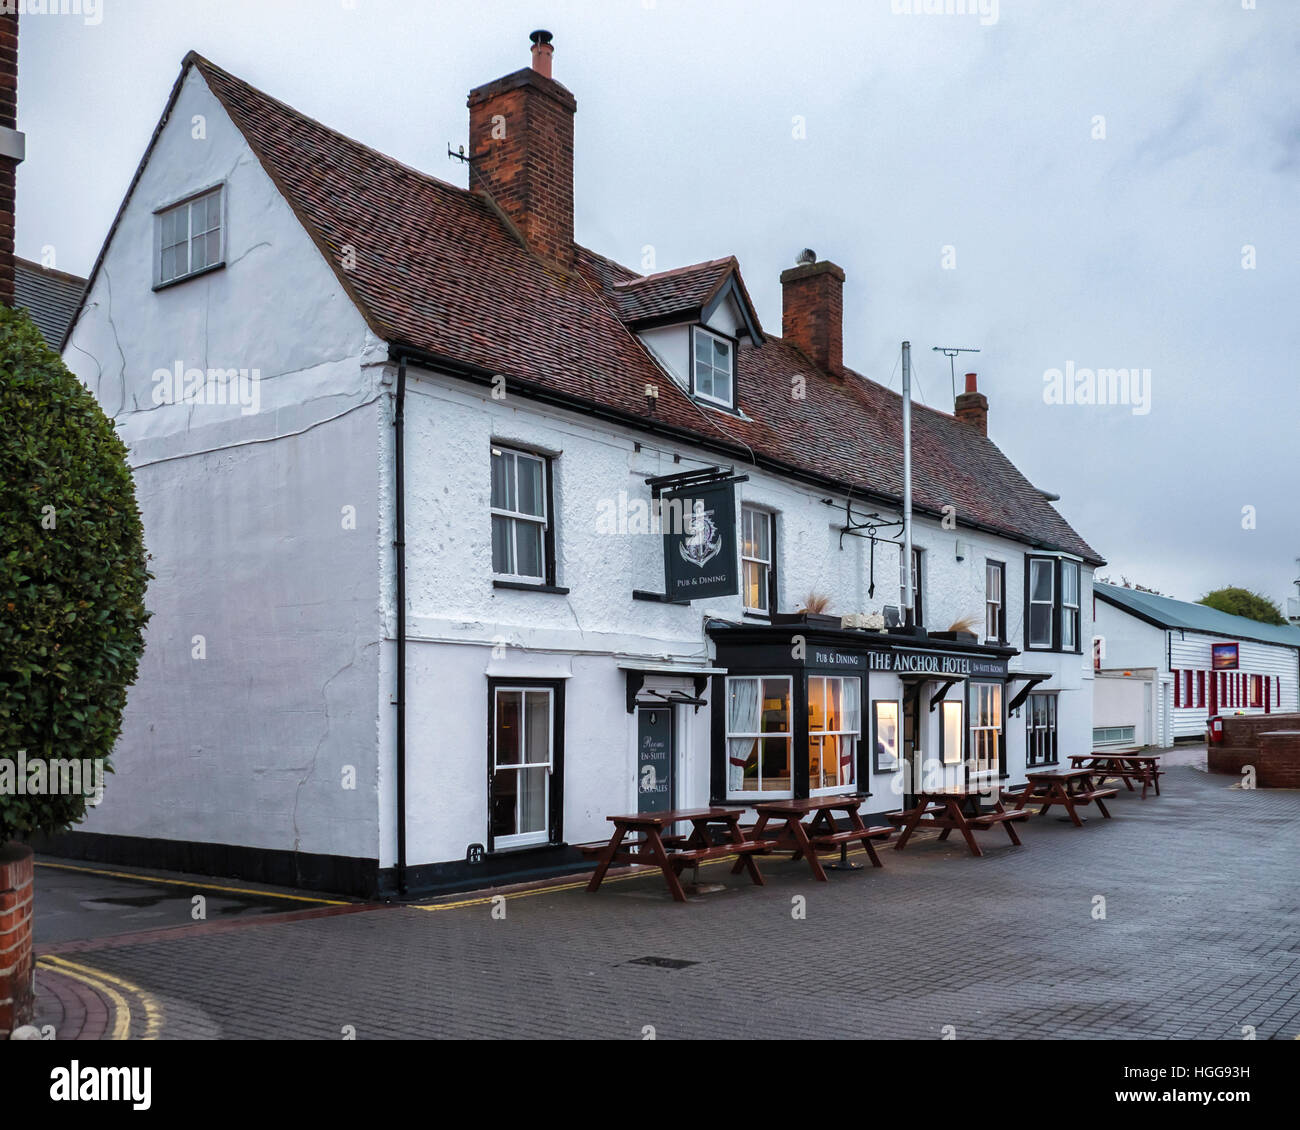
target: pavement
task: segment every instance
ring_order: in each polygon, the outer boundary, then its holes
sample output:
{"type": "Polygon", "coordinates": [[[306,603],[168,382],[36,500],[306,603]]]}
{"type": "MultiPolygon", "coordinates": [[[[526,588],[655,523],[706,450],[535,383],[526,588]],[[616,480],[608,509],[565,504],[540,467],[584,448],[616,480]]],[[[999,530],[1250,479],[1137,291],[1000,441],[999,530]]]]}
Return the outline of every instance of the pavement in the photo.
{"type": "Polygon", "coordinates": [[[982,858],[971,857],[959,837],[914,839],[902,853],[884,845],[883,864],[813,882],[806,863],[773,856],[758,859],[768,885],[756,888],[722,862],[701,866],[695,895],[685,904],[673,904],[657,870],[614,871],[594,896],[574,877],[528,888],[491,890],[408,906],[353,903],[241,883],[37,861],[38,1021],[54,1039],[727,1038],[798,1037],[1089,1039],[1294,1039],[1300,1037],[1300,791],[1250,790],[1195,768],[1196,753],[1178,750],[1157,798],[1121,791],[1106,821],[1095,811],[1076,829],[1054,810],[1019,825],[1024,846],[1017,848],[997,829],[981,834],[982,858]],[[206,919],[194,919],[194,896],[206,898],[206,919]]]}

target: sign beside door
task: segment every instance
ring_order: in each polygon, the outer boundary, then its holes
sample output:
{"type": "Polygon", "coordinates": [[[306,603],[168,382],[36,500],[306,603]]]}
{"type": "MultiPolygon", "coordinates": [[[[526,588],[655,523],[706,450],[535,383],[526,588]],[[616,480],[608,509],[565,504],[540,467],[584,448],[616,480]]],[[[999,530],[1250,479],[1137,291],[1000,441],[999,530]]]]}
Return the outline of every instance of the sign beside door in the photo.
{"type": "Polygon", "coordinates": [[[637,747],[638,812],[649,813],[668,811],[672,806],[672,728],[673,712],[671,707],[650,707],[642,706],[638,708],[637,747]]]}

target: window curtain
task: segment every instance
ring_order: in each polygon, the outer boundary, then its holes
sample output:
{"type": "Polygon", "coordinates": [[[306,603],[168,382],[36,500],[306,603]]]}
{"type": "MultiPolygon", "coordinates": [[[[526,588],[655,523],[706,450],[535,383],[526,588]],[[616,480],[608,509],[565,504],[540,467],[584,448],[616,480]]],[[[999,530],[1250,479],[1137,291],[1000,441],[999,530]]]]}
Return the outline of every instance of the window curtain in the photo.
{"type": "Polygon", "coordinates": [[[838,785],[852,785],[854,781],[854,765],[858,740],[857,735],[861,735],[861,680],[854,678],[842,680],[842,703],[843,719],[840,725],[842,730],[854,736],[841,737],[838,785]]]}
{"type": "MultiPolygon", "coordinates": [[[[730,680],[729,685],[728,734],[756,734],[760,731],[759,680],[752,678],[730,680]]],[[[754,737],[729,737],[727,742],[728,756],[728,790],[734,792],[744,789],[744,768],[757,741],[754,737]]]]}

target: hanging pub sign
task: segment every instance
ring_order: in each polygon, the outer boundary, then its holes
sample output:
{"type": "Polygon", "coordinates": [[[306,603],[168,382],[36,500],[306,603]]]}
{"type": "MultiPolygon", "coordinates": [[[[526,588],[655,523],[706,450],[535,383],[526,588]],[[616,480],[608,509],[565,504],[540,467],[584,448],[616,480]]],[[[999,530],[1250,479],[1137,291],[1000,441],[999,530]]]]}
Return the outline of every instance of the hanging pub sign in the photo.
{"type": "Polygon", "coordinates": [[[660,502],[661,525],[664,531],[665,591],[671,601],[688,601],[736,595],[740,592],[734,480],[725,482],[688,487],[662,495],[660,502]]]}

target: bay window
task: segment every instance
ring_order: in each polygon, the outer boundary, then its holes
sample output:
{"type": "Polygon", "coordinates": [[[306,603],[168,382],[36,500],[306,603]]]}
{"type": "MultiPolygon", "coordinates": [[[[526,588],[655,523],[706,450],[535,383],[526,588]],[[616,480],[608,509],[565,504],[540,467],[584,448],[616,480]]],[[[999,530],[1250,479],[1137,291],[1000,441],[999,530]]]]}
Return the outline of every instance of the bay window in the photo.
{"type": "Polygon", "coordinates": [[[1046,650],[1081,653],[1081,570],[1078,562],[1055,557],[1029,555],[1026,559],[1025,645],[1027,650],[1046,650]]]}
{"type": "Polygon", "coordinates": [[[810,795],[844,790],[854,786],[858,744],[861,729],[860,720],[861,680],[857,678],[810,676],[808,680],[809,776],[810,795]]]}
{"type": "Polygon", "coordinates": [[[752,677],[727,677],[726,751],[727,755],[727,794],[730,799],[758,794],[793,797],[792,764],[792,679],[788,677],[752,677]]]}

